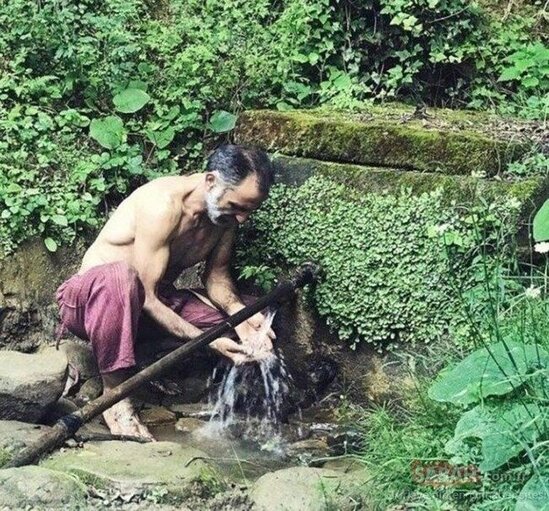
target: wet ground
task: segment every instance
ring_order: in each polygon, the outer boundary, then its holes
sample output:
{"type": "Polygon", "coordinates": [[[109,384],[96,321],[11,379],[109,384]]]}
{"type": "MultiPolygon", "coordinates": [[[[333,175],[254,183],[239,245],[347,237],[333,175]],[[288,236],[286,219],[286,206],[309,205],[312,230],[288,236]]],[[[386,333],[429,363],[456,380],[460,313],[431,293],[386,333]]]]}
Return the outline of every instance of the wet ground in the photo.
{"type": "Polygon", "coordinates": [[[261,424],[248,420],[236,421],[227,428],[222,428],[218,422],[209,420],[212,407],[205,404],[171,406],[178,422],[149,427],[158,440],[176,442],[182,445],[195,447],[207,453],[208,459],[220,468],[231,479],[247,483],[255,480],[265,473],[296,465],[321,466],[328,457],[343,455],[357,445],[358,435],[347,427],[339,424],[331,405],[315,406],[290,416],[287,422],[280,425],[279,431],[261,432],[261,424]]]}

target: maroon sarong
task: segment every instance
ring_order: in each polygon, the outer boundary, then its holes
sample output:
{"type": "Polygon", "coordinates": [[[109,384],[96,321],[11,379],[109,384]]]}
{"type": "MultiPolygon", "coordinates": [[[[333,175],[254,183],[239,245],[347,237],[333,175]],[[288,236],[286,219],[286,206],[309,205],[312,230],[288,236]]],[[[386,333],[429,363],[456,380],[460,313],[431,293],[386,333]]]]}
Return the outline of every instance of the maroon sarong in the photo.
{"type": "MultiPolygon", "coordinates": [[[[81,275],[74,275],[62,284],[55,293],[60,309],[61,325],[79,338],[90,341],[100,372],[107,373],[120,369],[133,367],[136,363],[135,346],[137,339],[145,336],[150,343],[155,337],[167,336],[166,332],[142,311],[145,298],[145,292],[136,270],[123,261],[96,266],[81,275]]],[[[219,323],[226,317],[224,313],[205,304],[188,290],[178,290],[172,285],[162,285],[158,290],[158,298],[182,318],[200,329],[207,329],[219,323]]],[[[253,301],[253,297],[245,297],[245,302],[253,301]]]]}

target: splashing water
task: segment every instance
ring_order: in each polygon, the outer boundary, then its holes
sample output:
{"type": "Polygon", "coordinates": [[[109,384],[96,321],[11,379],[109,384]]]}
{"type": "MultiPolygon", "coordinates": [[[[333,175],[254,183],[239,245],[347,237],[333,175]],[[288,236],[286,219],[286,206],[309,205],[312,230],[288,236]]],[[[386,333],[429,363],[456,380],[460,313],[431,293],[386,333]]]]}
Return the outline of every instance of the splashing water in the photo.
{"type": "MultiPolygon", "coordinates": [[[[221,381],[210,397],[210,403],[213,408],[212,416],[208,425],[208,433],[227,433],[250,441],[262,443],[268,440],[271,446],[276,444],[275,438],[280,438],[281,420],[284,412],[283,406],[288,398],[290,378],[282,357],[271,353],[267,356],[258,358],[256,362],[239,365],[223,362],[214,369],[212,381],[221,381]]],[[[270,327],[275,313],[269,311],[262,329],[257,335],[260,340],[270,327]]]]}

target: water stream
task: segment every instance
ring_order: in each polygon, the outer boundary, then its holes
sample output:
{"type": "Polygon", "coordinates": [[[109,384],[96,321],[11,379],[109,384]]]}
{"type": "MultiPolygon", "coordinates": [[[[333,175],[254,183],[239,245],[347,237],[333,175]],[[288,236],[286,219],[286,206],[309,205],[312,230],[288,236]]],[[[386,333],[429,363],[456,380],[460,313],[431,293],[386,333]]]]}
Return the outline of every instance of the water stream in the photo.
{"type": "Polygon", "coordinates": [[[214,370],[210,380],[210,394],[208,404],[188,404],[173,408],[180,421],[190,421],[191,430],[184,431],[179,425],[154,428],[153,432],[159,440],[170,440],[202,449],[227,473],[236,479],[253,480],[267,472],[290,466],[316,456],[325,456],[330,449],[325,440],[338,428],[331,408],[312,407],[288,416],[290,387],[294,386],[282,355],[271,352],[261,351],[261,338],[270,327],[274,317],[274,312],[269,312],[263,329],[258,334],[258,339],[251,341],[251,345],[260,350],[256,362],[238,365],[222,360],[214,370]]]}
{"type": "Polygon", "coordinates": [[[210,405],[212,409],[212,417],[202,433],[212,435],[229,435],[257,443],[263,449],[275,449],[280,446],[281,438],[280,429],[283,417],[283,406],[288,397],[290,381],[290,377],[282,357],[270,352],[265,354],[258,345],[263,337],[271,326],[275,313],[269,312],[266,320],[256,339],[250,339],[251,346],[260,351],[256,362],[238,365],[222,362],[216,367],[212,376],[213,388],[210,398],[210,405]]]}

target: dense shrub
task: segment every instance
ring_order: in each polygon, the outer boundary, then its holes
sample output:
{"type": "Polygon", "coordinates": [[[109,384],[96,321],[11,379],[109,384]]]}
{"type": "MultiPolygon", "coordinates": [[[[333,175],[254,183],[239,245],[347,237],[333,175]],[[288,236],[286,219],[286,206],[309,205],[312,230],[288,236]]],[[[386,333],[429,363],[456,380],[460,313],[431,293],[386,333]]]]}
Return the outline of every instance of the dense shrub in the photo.
{"type": "Polygon", "coordinates": [[[0,24],[7,29],[0,31],[0,125],[3,135],[0,146],[0,251],[9,252],[22,240],[37,233],[46,237],[48,248],[55,249],[57,240],[70,241],[81,229],[98,224],[99,204],[106,206],[146,179],[165,173],[175,173],[181,165],[191,169],[203,155],[204,144],[217,133],[229,131],[236,121],[233,112],[245,105],[271,104],[287,96],[289,101],[306,96],[306,87],[294,80],[307,74],[317,61],[326,60],[337,51],[330,39],[332,21],[325,19],[325,30],[317,26],[327,2],[289,0],[274,6],[268,1],[251,2],[211,0],[207,2],[173,0],[160,3],[138,0],[93,2],[47,1],[38,3],[16,0],[0,5],[0,24]]]}
{"type": "MultiPolygon", "coordinates": [[[[463,322],[461,289],[474,289],[477,271],[475,254],[481,246],[488,247],[501,238],[512,224],[508,215],[516,213],[515,205],[508,203],[495,203],[461,212],[456,207],[444,205],[441,191],[415,196],[404,190],[398,195],[363,194],[325,178],[314,177],[298,188],[277,185],[263,207],[254,215],[251,225],[243,232],[239,257],[244,276],[256,276],[249,268],[260,268],[259,275],[274,274],[273,269],[285,264],[296,265],[308,259],[320,262],[326,275],[314,294],[316,308],[340,336],[353,344],[361,340],[376,343],[400,341],[413,342],[427,342],[443,337],[450,328],[463,322]]],[[[475,299],[480,307],[483,297],[478,292],[475,299]]]]}
{"type": "Polygon", "coordinates": [[[135,186],[154,176],[197,167],[218,133],[230,132],[240,109],[261,106],[283,109],[328,103],[346,108],[368,99],[396,98],[437,104],[485,106],[494,105],[532,117],[546,116],[548,50],[534,28],[540,22],[535,9],[501,20],[489,18],[477,5],[459,0],[375,0],[367,3],[344,0],[293,0],[244,2],[240,0],[95,1],[46,0],[39,2],[12,0],[0,5],[0,158],[0,253],[8,253],[25,238],[39,233],[54,250],[58,241],[71,241],[81,230],[98,225],[100,215],[135,186]]]}
{"type": "Polygon", "coordinates": [[[549,83],[547,71],[549,62],[549,49],[543,38],[546,34],[543,2],[534,2],[528,11],[520,7],[516,15],[499,13],[492,17],[475,2],[460,0],[376,0],[369,2],[342,1],[343,8],[337,12],[347,21],[347,42],[343,53],[344,67],[352,80],[356,78],[368,97],[399,97],[434,105],[483,107],[496,106],[502,111],[543,119],[547,115],[549,83]]]}

